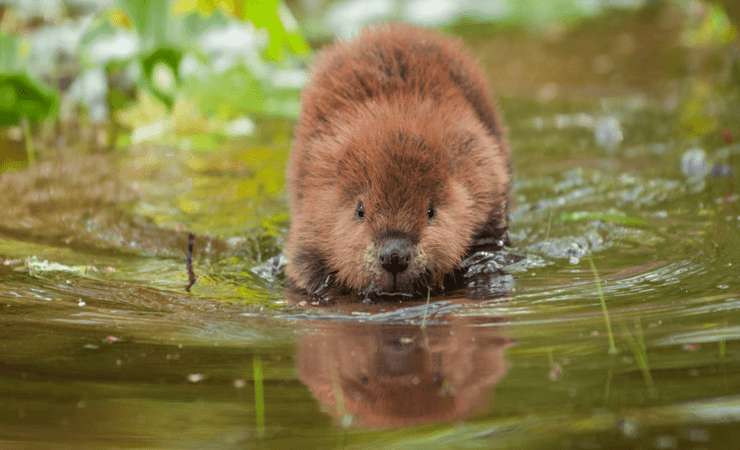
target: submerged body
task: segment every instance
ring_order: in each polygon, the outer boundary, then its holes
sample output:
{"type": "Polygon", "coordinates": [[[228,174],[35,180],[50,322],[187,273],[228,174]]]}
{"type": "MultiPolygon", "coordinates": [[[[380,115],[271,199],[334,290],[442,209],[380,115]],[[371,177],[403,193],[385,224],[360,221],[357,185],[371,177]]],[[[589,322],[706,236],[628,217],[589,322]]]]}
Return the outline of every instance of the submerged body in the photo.
{"type": "Polygon", "coordinates": [[[399,24],[364,30],[356,39],[334,44],[319,55],[303,94],[301,114],[287,172],[292,221],[286,247],[290,284],[313,293],[325,286],[336,286],[348,290],[381,293],[424,293],[454,271],[475,245],[500,243],[506,239],[509,188],[511,179],[510,153],[498,112],[492,101],[481,69],[458,43],[438,33],[399,24]]]}

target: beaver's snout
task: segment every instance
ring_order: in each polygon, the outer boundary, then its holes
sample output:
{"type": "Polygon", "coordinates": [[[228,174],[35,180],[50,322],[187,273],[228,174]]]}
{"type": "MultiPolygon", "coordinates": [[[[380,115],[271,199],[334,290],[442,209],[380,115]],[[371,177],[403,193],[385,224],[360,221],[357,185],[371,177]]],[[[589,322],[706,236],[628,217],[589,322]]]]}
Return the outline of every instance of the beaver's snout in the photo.
{"type": "Polygon", "coordinates": [[[395,233],[388,236],[379,242],[381,249],[378,258],[379,264],[387,271],[394,276],[405,271],[409,265],[411,257],[411,249],[413,245],[411,239],[404,234],[400,233],[396,234],[395,233]]]}

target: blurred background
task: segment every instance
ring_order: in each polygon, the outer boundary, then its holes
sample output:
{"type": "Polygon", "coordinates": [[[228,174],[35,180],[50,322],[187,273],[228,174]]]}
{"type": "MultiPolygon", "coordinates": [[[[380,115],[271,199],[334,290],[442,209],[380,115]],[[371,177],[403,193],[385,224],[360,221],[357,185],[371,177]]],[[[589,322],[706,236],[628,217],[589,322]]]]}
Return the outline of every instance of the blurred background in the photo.
{"type": "MultiPolygon", "coordinates": [[[[364,25],[380,21],[401,21],[445,30],[466,37],[483,63],[495,92],[501,97],[523,96],[545,101],[560,97],[593,97],[623,94],[626,90],[646,96],[665,95],[666,108],[678,108],[678,84],[694,93],[684,103],[685,124],[698,134],[709,132],[720,124],[701,113],[708,98],[738,87],[738,21],[740,6],[735,0],[523,0],[355,0],[345,1],[156,0],[144,2],[121,0],[4,0],[0,2],[0,171],[13,170],[53,151],[126,151],[133,145],[153,143],[207,151],[217,149],[227,141],[260,134],[276,127],[275,118],[290,124],[281,129],[289,140],[291,124],[299,112],[300,93],[313,52],[334,39],[352,36],[364,25]]],[[[266,179],[268,189],[279,189],[266,179]]]]}

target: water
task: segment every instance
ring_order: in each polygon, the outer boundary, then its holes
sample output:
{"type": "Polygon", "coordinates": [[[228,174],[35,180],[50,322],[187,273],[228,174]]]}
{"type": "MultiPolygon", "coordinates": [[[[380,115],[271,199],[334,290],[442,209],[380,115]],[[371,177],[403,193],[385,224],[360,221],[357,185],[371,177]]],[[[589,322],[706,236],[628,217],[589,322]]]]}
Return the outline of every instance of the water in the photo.
{"type": "Polygon", "coordinates": [[[654,15],[642,13],[595,20],[559,37],[511,33],[469,34],[466,38],[485,64],[509,126],[516,176],[512,223],[513,263],[506,268],[515,288],[502,298],[470,300],[464,292],[426,302],[312,304],[311,299],[286,299],[281,278],[259,277],[253,269],[280,252],[289,221],[281,174],[289,149],[289,123],[262,123],[269,142],[240,141],[213,155],[168,148],[137,147],[124,156],[76,156],[3,176],[0,191],[0,407],[0,448],[532,448],[731,449],[740,438],[740,322],[738,171],[738,104],[720,81],[690,67],[694,58],[712,58],[705,51],[676,59],[678,30],[662,28],[670,8],[654,15]],[[197,233],[194,260],[198,282],[189,295],[183,258],[189,229],[197,233]],[[685,154],[694,160],[700,148],[707,170],[686,172],[685,154]],[[697,123],[710,123],[710,132],[696,132],[697,123]],[[608,313],[608,325],[599,297],[600,286],[608,313]],[[609,325],[616,351],[610,351],[609,325]]]}

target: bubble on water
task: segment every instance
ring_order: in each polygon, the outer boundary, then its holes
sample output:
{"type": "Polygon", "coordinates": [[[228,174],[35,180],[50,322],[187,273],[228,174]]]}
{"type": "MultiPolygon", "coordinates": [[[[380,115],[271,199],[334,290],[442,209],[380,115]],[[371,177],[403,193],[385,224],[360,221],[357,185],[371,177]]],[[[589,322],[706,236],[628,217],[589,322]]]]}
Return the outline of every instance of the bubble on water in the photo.
{"type": "Polygon", "coordinates": [[[617,425],[618,430],[627,438],[636,439],[639,435],[639,426],[637,421],[630,419],[624,419],[626,420],[619,421],[617,425]]]}
{"type": "Polygon", "coordinates": [[[624,138],[621,125],[618,119],[614,115],[600,119],[594,131],[594,137],[597,144],[598,145],[606,150],[611,151],[617,148],[624,138]]]}
{"type": "Polygon", "coordinates": [[[653,444],[658,449],[673,449],[677,448],[678,443],[676,438],[672,436],[668,435],[662,435],[655,438],[653,444]]]}
{"type": "Polygon", "coordinates": [[[657,144],[653,144],[650,148],[652,154],[657,155],[661,155],[665,153],[669,147],[665,144],[661,143],[655,143],[657,144]]]}
{"type": "Polygon", "coordinates": [[[706,155],[703,149],[696,147],[686,150],[681,159],[681,169],[684,175],[690,180],[696,180],[704,177],[707,173],[708,167],[706,155]]]}
{"type": "Polygon", "coordinates": [[[712,167],[710,174],[714,178],[727,178],[731,177],[734,173],[734,167],[722,164],[717,164],[712,167]]]}

